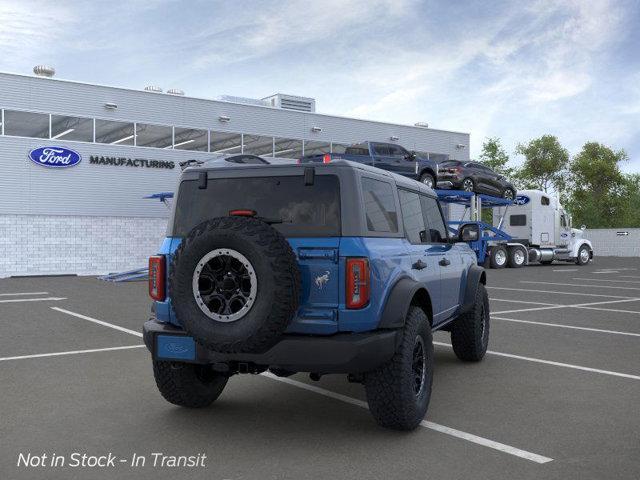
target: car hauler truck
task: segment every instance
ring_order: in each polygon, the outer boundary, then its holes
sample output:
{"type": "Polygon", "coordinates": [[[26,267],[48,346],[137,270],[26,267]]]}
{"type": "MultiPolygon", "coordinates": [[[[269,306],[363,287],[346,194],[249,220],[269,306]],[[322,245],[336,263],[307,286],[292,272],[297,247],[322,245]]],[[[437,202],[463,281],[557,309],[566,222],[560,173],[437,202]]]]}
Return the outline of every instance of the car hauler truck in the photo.
{"type": "Polygon", "coordinates": [[[506,207],[494,207],[493,224],[511,237],[511,242],[525,245],[528,252],[528,262],[537,262],[548,265],[554,261],[574,262],[579,265],[585,265],[593,259],[593,249],[591,243],[583,238],[584,226],[580,229],[572,228],[570,216],[561,205],[558,199],[542,191],[536,190],[519,191],[513,205],[506,207]]]}
{"type": "Polygon", "coordinates": [[[441,204],[448,205],[446,214],[450,231],[455,235],[461,225],[475,224],[477,229],[476,239],[468,243],[475,252],[479,263],[491,268],[502,268],[507,267],[518,268],[533,263],[549,264],[555,261],[575,262],[580,265],[587,264],[594,257],[591,243],[582,237],[585,229],[571,229],[571,218],[562,207],[557,199],[541,191],[533,190],[519,191],[515,201],[472,192],[449,190],[436,190],[441,204]],[[493,213],[493,225],[482,221],[482,210],[490,209],[493,213]]]}

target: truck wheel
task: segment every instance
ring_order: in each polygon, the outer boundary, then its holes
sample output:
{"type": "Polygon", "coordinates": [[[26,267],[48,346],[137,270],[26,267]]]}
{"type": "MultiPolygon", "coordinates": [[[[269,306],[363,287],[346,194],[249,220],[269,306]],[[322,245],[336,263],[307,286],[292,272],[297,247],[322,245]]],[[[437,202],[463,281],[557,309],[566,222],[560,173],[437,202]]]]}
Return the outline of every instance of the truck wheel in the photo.
{"type": "Polygon", "coordinates": [[[511,268],[520,268],[524,266],[526,262],[526,252],[520,247],[510,247],[508,251],[508,266],[511,268]]]}
{"type": "Polygon", "coordinates": [[[515,192],[514,190],[510,188],[505,188],[502,194],[502,196],[503,198],[509,200],[514,200],[515,196],[515,192]]]}
{"type": "Polygon", "coordinates": [[[210,366],[179,362],[153,361],[153,367],[156,384],[163,397],[169,402],[179,406],[191,408],[201,408],[206,407],[216,400],[223,390],[229,378],[212,370],[210,366]]]}
{"type": "Polygon", "coordinates": [[[453,349],[457,357],[464,361],[481,361],[485,354],[488,346],[490,323],[490,311],[488,294],[484,285],[480,282],[477,287],[474,303],[471,310],[461,315],[452,323],[451,330],[451,338],[453,349]]]}
{"type": "Polygon", "coordinates": [[[420,177],[420,182],[430,188],[435,188],[435,180],[433,175],[429,173],[423,173],[420,177]]]}
{"type": "Polygon", "coordinates": [[[507,251],[505,247],[501,245],[496,245],[491,247],[490,260],[490,267],[495,269],[499,269],[503,268],[507,265],[508,257],[507,251]]]}
{"type": "Polygon", "coordinates": [[[590,252],[589,248],[585,245],[582,245],[579,250],[576,259],[576,264],[581,265],[585,265],[589,263],[590,259],[590,252]]]}
{"type": "Polygon", "coordinates": [[[183,241],[174,256],[169,277],[169,293],[176,316],[186,330],[200,344],[216,352],[263,352],[275,344],[294,316],[298,306],[300,287],[300,275],[295,255],[286,239],[271,226],[257,219],[244,217],[220,217],[205,222],[195,227],[183,241]]]}
{"type": "Polygon", "coordinates": [[[402,342],[391,360],[374,371],[365,374],[364,382],[368,404],[371,412],[377,423],[384,427],[399,430],[413,430],[419,425],[426,413],[430,399],[433,376],[434,357],[431,330],[427,317],[422,309],[412,306],[407,315],[403,332],[402,342]]]}

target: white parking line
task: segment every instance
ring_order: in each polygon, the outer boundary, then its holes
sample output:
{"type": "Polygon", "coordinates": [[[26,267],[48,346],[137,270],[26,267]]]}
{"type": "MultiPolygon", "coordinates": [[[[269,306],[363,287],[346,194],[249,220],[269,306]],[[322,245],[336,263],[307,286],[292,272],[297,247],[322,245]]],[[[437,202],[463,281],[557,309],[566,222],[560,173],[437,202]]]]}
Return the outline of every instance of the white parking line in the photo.
{"type": "Polygon", "coordinates": [[[47,295],[50,293],[46,292],[22,292],[18,293],[0,293],[0,296],[17,296],[36,295],[47,295]]]}
{"type": "Polygon", "coordinates": [[[587,306],[575,306],[574,308],[593,310],[603,311],[610,312],[621,313],[640,314],[640,311],[631,310],[615,309],[602,308],[587,306]]]}
{"type": "Polygon", "coordinates": [[[27,359],[49,357],[71,355],[89,353],[111,351],[123,350],[141,348],[146,346],[144,345],[132,345],[128,346],[114,347],[93,349],[70,351],[39,354],[17,356],[0,358],[0,361],[5,361],[27,359]]]}
{"type": "Polygon", "coordinates": [[[640,276],[628,275],[617,275],[618,278],[629,278],[640,279],[640,276]]]}
{"type": "Polygon", "coordinates": [[[598,278],[597,279],[591,278],[585,278],[573,277],[572,280],[590,281],[609,282],[615,283],[636,284],[640,284],[640,281],[621,280],[617,280],[598,278]]]}
{"type": "Polygon", "coordinates": [[[625,310],[621,310],[601,308],[594,308],[593,305],[603,305],[615,303],[622,303],[640,301],[640,298],[631,297],[620,300],[615,300],[596,302],[566,305],[558,305],[554,306],[520,309],[513,310],[492,312],[492,315],[496,315],[508,313],[526,312],[555,309],[560,308],[578,308],[595,309],[604,311],[619,312],[628,312],[625,310]]]}
{"type": "MultiPolygon", "coordinates": [[[[618,377],[627,378],[635,380],[640,380],[640,376],[624,373],[593,368],[553,361],[536,358],[517,355],[501,352],[487,350],[488,354],[538,363],[578,370],[618,377]]],[[[434,342],[432,344],[442,346],[451,347],[451,344],[440,342],[434,342]]]]}
{"type": "Polygon", "coordinates": [[[554,269],[551,271],[558,272],[570,272],[579,271],[579,269],[554,269]]]}
{"type": "Polygon", "coordinates": [[[62,297],[43,297],[45,298],[14,299],[8,299],[0,300],[0,303],[14,303],[27,302],[50,301],[56,301],[65,300],[68,298],[62,297]]]}
{"type": "Polygon", "coordinates": [[[490,320],[499,320],[503,321],[527,324],[563,328],[572,329],[600,333],[613,334],[629,336],[640,337],[640,333],[625,332],[610,330],[593,328],[583,327],[561,324],[543,322],[523,320],[500,317],[496,317],[492,315],[490,320]]]}
{"type": "Polygon", "coordinates": [[[57,307],[49,307],[56,311],[70,315],[94,323],[101,325],[120,331],[134,335],[139,337],[143,337],[142,333],[119,326],[90,317],[57,307]]]}
{"type": "Polygon", "coordinates": [[[558,304],[547,303],[539,302],[535,302],[518,300],[502,299],[494,298],[490,298],[491,301],[505,302],[514,303],[529,304],[538,305],[553,306],[557,306],[558,304]]]}
{"type": "Polygon", "coordinates": [[[525,289],[508,287],[504,287],[488,286],[487,289],[492,289],[524,292],[543,293],[564,295],[583,296],[605,297],[609,298],[632,299],[636,297],[623,296],[611,295],[599,294],[587,293],[571,292],[551,291],[545,290],[525,289]]]}
{"type": "MultiPolygon", "coordinates": [[[[424,420],[419,424],[423,427],[493,449],[540,464],[547,463],[554,459],[547,457],[523,450],[479,436],[428,421],[424,420]]],[[[268,372],[261,374],[268,378],[309,391],[334,399],[365,409],[369,408],[366,402],[344,395],[328,390],[291,379],[283,377],[278,377],[268,372]]]]}
{"type": "Polygon", "coordinates": [[[640,287],[626,287],[606,285],[595,285],[577,284],[563,283],[553,282],[531,281],[522,281],[522,280],[518,283],[533,284],[539,284],[554,285],[563,286],[578,287],[601,288],[609,288],[623,290],[640,290],[640,287]]]}

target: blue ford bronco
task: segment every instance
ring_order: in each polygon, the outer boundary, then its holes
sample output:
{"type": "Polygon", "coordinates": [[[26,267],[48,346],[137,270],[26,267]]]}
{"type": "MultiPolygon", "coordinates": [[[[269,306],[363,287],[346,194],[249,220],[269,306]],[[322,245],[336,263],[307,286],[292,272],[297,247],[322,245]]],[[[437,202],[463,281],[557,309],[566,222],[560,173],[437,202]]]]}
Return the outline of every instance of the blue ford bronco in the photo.
{"type": "Polygon", "coordinates": [[[165,239],[158,255],[150,258],[149,288],[155,316],[143,325],[144,341],[151,353],[156,384],[164,398],[175,405],[194,408],[208,406],[220,395],[230,377],[236,374],[269,372],[280,377],[308,371],[312,380],[329,373],[347,374],[350,381],[364,384],[371,413],[381,426],[402,430],[414,429],[425,416],[431,393],[434,364],[432,331],[449,330],[454,352],[463,361],[480,361],[487,350],[490,317],[485,274],[466,242],[478,237],[476,225],[463,225],[455,238],[449,236],[436,195],[424,184],[390,172],[343,160],[326,164],[194,164],[182,172],[165,239]]]}

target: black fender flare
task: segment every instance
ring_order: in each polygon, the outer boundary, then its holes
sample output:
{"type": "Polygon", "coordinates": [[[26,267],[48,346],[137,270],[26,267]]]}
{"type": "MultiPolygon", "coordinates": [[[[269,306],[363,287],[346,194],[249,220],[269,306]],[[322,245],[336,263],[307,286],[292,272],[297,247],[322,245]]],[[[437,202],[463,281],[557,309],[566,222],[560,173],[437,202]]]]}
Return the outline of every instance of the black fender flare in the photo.
{"type": "MultiPolygon", "coordinates": [[[[423,285],[408,277],[403,277],[393,286],[383,310],[382,314],[378,327],[386,329],[399,328],[403,326],[410,306],[415,294],[422,289],[428,297],[429,304],[430,302],[430,297],[428,292],[423,285]]],[[[429,318],[430,323],[432,320],[431,312],[425,312],[429,318]]]]}
{"type": "Polygon", "coordinates": [[[472,309],[475,301],[477,287],[480,283],[486,286],[486,276],[485,269],[477,265],[472,265],[467,273],[467,277],[464,295],[462,299],[462,305],[460,311],[461,315],[472,309]]]}

